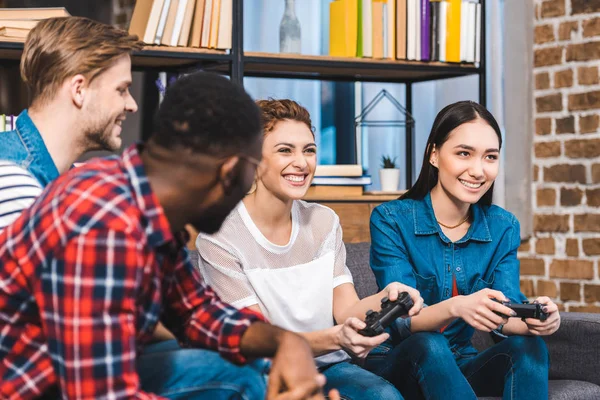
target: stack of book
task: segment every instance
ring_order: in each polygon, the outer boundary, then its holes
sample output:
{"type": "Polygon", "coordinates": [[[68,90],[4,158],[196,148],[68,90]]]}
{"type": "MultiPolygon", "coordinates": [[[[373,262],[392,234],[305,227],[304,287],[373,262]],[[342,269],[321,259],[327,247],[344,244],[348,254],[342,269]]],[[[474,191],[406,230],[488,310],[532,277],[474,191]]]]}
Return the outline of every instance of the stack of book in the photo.
{"type": "Polygon", "coordinates": [[[14,130],[16,125],[17,117],[18,116],[0,114],[0,132],[9,131],[14,130]]]}
{"type": "Polygon", "coordinates": [[[307,196],[316,197],[332,197],[359,196],[363,194],[364,186],[372,184],[371,176],[367,175],[363,175],[363,169],[361,165],[347,164],[349,165],[319,165],[316,169],[312,184],[307,193],[307,196]]]}
{"type": "Polygon", "coordinates": [[[55,17],[62,17],[71,15],[62,7],[56,7],[54,8],[0,8],[0,42],[24,42],[30,30],[36,25],[39,20],[55,17]]]}
{"type": "Polygon", "coordinates": [[[137,0],[130,25],[129,32],[138,36],[140,40],[149,45],[159,45],[219,49],[225,50],[231,49],[232,35],[232,0],[137,0]]]}
{"type": "Polygon", "coordinates": [[[407,60],[475,63],[480,61],[481,17],[481,7],[480,0],[334,0],[330,5],[330,55],[348,57],[365,57],[379,59],[398,59],[407,60]]]}

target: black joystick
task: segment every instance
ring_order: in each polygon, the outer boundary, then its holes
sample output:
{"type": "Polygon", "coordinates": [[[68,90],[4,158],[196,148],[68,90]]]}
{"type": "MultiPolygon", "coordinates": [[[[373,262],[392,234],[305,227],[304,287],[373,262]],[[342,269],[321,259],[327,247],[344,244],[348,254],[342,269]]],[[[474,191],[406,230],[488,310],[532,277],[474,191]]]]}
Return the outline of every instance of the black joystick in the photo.
{"type": "Polygon", "coordinates": [[[413,307],[414,303],[407,292],[401,292],[396,301],[391,301],[385,296],[381,301],[381,309],[378,313],[372,310],[367,310],[365,321],[367,327],[359,331],[360,335],[372,337],[384,333],[385,329],[394,321],[398,318],[407,315],[410,309],[413,307]]]}

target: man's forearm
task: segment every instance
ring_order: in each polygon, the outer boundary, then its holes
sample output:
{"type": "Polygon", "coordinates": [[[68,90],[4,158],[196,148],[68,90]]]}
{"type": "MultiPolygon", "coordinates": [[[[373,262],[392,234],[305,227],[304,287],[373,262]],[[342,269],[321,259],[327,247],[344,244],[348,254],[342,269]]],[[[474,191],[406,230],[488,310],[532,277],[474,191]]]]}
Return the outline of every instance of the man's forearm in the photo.
{"type": "Polygon", "coordinates": [[[242,336],[240,346],[241,353],[246,357],[273,357],[283,342],[288,342],[293,341],[298,343],[298,345],[305,346],[310,349],[306,340],[299,335],[266,323],[260,322],[253,322],[242,336]]]}

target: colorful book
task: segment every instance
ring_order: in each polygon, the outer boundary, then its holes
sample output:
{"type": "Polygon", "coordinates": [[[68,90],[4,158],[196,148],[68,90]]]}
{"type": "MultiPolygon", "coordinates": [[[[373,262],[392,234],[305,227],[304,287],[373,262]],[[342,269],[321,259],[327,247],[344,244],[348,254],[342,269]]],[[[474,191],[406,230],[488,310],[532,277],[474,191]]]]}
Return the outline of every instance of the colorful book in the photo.
{"type": "Polygon", "coordinates": [[[153,0],[137,0],[135,5],[130,23],[128,32],[133,35],[137,35],[138,39],[143,40],[145,36],[146,29],[148,24],[150,15],[153,7],[153,0]]]}
{"type": "Polygon", "coordinates": [[[38,7],[36,8],[32,7],[30,8],[0,8],[0,19],[33,19],[38,20],[56,17],[65,17],[70,15],[65,7],[38,7]]]}
{"type": "Polygon", "coordinates": [[[430,0],[421,0],[421,19],[420,23],[421,33],[421,61],[430,61],[430,0]]]}
{"type": "Polygon", "coordinates": [[[406,59],[407,57],[407,14],[407,0],[397,0],[396,7],[396,59],[406,59]]]}
{"type": "Polygon", "coordinates": [[[431,50],[430,59],[433,61],[439,61],[440,57],[439,50],[440,43],[439,38],[439,22],[440,6],[440,2],[435,0],[431,0],[430,9],[430,50],[431,50]]]}
{"type": "Polygon", "coordinates": [[[177,45],[185,47],[188,45],[190,39],[190,35],[195,8],[196,0],[188,0],[186,8],[183,22],[181,32],[178,39],[177,45]]]}
{"type": "Polygon", "coordinates": [[[219,27],[218,38],[216,47],[219,49],[231,49],[232,45],[232,31],[233,5],[232,0],[221,0],[221,7],[219,27]]]}
{"type": "Polygon", "coordinates": [[[475,39],[475,57],[474,59],[476,63],[480,63],[481,59],[481,23],[482,25],[481,16],[481,4],[477,2],[476,7],[476,16],[475,39]]]}
{"type": "Polygon", "coordinates": [[[160,16],[157,27],[156,34],[154,40],[154,44],[160,45],[164,34],[170,7],[172,0],[164,0],[160,14],[160,16]]]}
{"type": "Polygon", "coordinates": [[[351,176],[358,177],[363,175],[363,169],[362,165],[358,164],[338,164],[334,165],[317,165],[315,172],[315,176],[351,176]]]}
{"type": "Polygon", "coordinates": [[[165,45],[170,45],[173,33],[175,27],[175,23],[177,15],[178,7],[181,0],[171,0],[169,8],[164,31],[160,44],[165,45]]]}
{"type": "Polygon", "coordinates": [[[348,57],[354,57],[357,55],[358,37],[358,0],[334,0],[330,5],[330,25],[329,48],[329,54],[333,56],[348,57]]]}
{"type": "Polygon", "coordinates": [[[209,47],[210,42],[211,22],[212,16],[213,0],[205,0],[204,7],[204,11],[203,18],[201,39],[200,43],[200,47],[207,48],[209,47]]]}
{"type": "Polygon", "coordinates": [[[384,57],[384,20],[383,22],[384,16],[383,11],[384,7],[384,3],[382,1],[374,0],[372,3],[372,26],[373,30],[372,41],[372,51],[373,49],[372,58],[380,59],[384,57]]]}
{"type": "Polygon", "coordinates": [[[202,30],[204,18],[205,0],[196,0],[196,2],[190,37],[189,42],[188,41],[190,47],[200,47],[201,41],[202,30]]]}
{"type": "Polygon", "coordinates": [[[461,39],[460,35],[461,31],[461,0],[448,0],[447,17],[446,52],[446,62],[453,62],[457,63],[461,61],[460,47],[461,39]]]}
{"type": "Polygon", "coordinates": [[[305,197],[321,197],[325,198],[330,197],[362,196],[364,190],[363,186],[346,186],[342,185],[338,186],[311,185],[306,193],[305,197]]]}
{"type": "MultiPolygon", "coordinates": [[[[31,29],[23,28],[16,28],[0,26],[0,36],[3,38],[8,37],[15,38],[19,38],[25,40],[30,30],[31,29]]],[[[1,20],[0,23],[1,25],[1,20]]]]}
{"type": "Polygon", "coordinates": [[[213,0],[212,10],[211,17],[211,23],[208,48],[216,48],[218,39],[218,35],[220,19],[221,4],[221,0],[213,0]]]}
{"type": "Polygon", "coordinates": [[[446,62],[447,36],[447,16],[448,4],[449,4],[447,0],[443,0],[440,2],[439,25],[438,36],[440,44],[439,53],[439,60],[442,62],[446,62]]]}
{"type": "Polygon", "coordinates": [[[335,177],[331,176],[323,177],[314,177],[312,184],[314,185],[318,185],[345,186],[361,186],[368,185],[372,184],[372,180],[370,175],[365,175],[358,177],[335,177]]]}
{"type": "Polygon", "coordinates": [[[361,50],[363,50],[359,53],[359,57],[372,57],[373,55],[372,45],[373,41],[372,11],[372,0],[361,0],[360,15],[361,26],[361,30],[359,32],[360,38],[359,40],[362,45],[361,50]]]}

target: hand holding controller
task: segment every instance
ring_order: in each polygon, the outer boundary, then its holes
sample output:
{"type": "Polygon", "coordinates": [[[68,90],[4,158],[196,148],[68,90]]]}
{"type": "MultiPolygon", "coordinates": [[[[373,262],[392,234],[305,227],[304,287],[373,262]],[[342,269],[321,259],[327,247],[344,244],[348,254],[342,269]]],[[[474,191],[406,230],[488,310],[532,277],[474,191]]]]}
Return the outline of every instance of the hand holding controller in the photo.
{"type": "Polygon", "coordinates": [[[360,335],[372,337],[384,333],[385,329],[394,321],[398,318],[402,316],[408,315],[409,310],[413,307],[414,303],[410,296],[407,292],[403,292],[398,295],[397,301],[391,301],[385,296],[381,301],[381,309],[378,313],[371,310],[367,311],[365,321],[367,327],[359,331],[360,335]]]}
{"type": "MultiPolygon", "coordinates": [[[[511,309],[516,313],[516,317],[523,319],[531,318],[540,320],[541,321],[545,321],[548,317],[548,313],[543,311],[544,304],[536,303],[531,304],[529,303],[517,304],[519,303],[514,304],[509,302],[503,302],[494,298],[493,300],[511,309]]],[[[506,316],[499,313],[497,314],[507,318],[510,316],[506,316]]]]}

